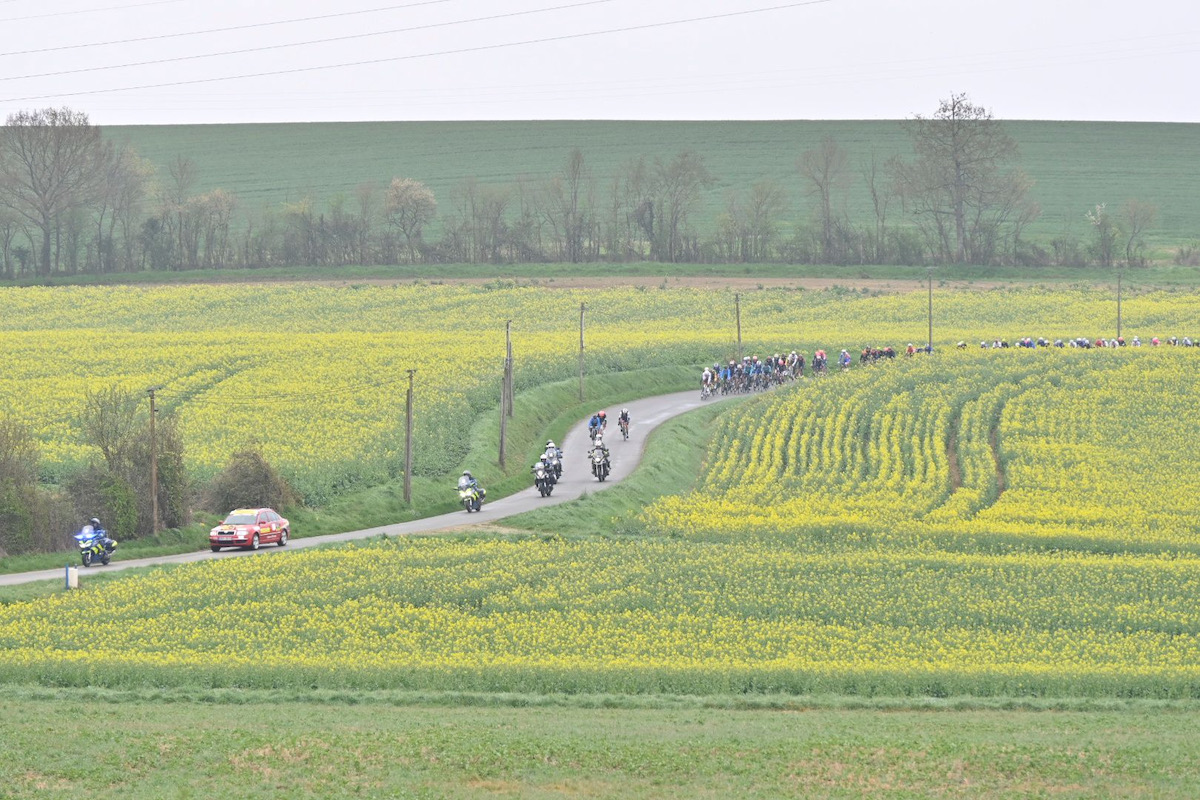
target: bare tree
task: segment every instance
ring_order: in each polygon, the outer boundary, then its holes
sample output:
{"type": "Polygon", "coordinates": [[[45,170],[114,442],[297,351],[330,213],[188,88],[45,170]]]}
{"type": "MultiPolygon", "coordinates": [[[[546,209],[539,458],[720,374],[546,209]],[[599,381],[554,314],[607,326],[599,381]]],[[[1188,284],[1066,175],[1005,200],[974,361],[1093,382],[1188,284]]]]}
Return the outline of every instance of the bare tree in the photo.
{"type": "Polygon", "coordinates": [[[888,250],[887,235],[887,226],[888,210],[895,196],[894,181],[887,178],[888,168],[880,166],[877,154],[873,150],[869,159],[860,164],[860,173],[871,197],[875,221],[871,241],[871,262],[879,264],[886,260],[888,250]]]}
{"type": "Polygon", "coordinates": [[[16,485],[32,485],[37,479],[37,469],[40,456],[37,444],[26,427],[7,417],[0,417],[0,487],[16,485]]]}
{"type": "Polygon", "coordinates": [[[63,107],[19,112],[8,117],[5,127],[0,130],[0,200],[41,232],[41,250],[39,257],[42,273],[48,275],[55,260],[52,254],[52,237],[70,215],[94,202],[100,185],[105,150],[98,127],[91,125],[87,114],[63,107]]]}
{"type": "Polygon", "coordinates": [[[553,177],[546,186],[544,211],[547,221],[555,233],[561,259],[573,263],[583,261],[586,254],[585,245],[591,239],[592,217],[592,181],[582,151],[576,147],[570,153],[560,175],[553,177]]]}
{"type": "Polygon", "coordinates": [[[21,220],[8,208],[0,205],[0,271],[7,280],[13,280],[16,276],[15,264],[17,260],[14,242],[18,234],[22,229],[21,220]]]}
{"type": "Polygon", "coordinates": [[[177,267],[184,267],[187,249],[185,245],[186,229],[186,207],[197,178],[197,171],[194,162],[180,154],[168,166],[168,173],[170,180],[165,189],[165,211],[175,216],[177,244],[177,267]]]}
{"type": "Polygon", "coordinates": [[[718,240],[728,260],[739,262],[761,262],[769,260],[773,241],[776,235],[778,222],[784,211],[786,200],[783,190],[774,182],[762,181],[753,186],[744,200],[740,193],[730,193],[727,198],[726,209],[718,219],[718,240]]]}
{"type": "Polygon", "coordinates": [[[684,248],[684,238],[689,218],[699,201],[702,190],[713,182],[713,178],[705,166],[702,156],[692,151],[683,151],[667,163],[656,159],[651,192],[653,200],[654,235],[651,248],[659,261],[675,262],[682,259],[684,248]]]}
{"type": "Polygon", "coordinates": [[[370,181],[358,185],[355,190],[358,212],[357,221],[358,251],[358,262],[363,265],[374,263],[368,252],[371,234],[377,214],[378,186],[370,181]]]}
{"type": "Polygon", "coordinates": [[[846,187],[848,174],[848,158],[846,153],[831,136],[825,135],[818,147],[804,151],[798,159],[797,166],[806,185],[806,192],[816,203],[816,212],[820,226],[822,257],[826,263],[835,263],[842,260],[837,243],[838,218],[842,215],[837,206],[846,187]]]}
{"type": "Polygon", "coordinates": [[[103,178],[96,210],[96,269],[102,273],[132,266],[136,236],[134,232],[153,169],[149,162],[141,158],[127,145],[113,147],[110,157],[105,161],[103,178]],[[121,235],[121,252],[117,247],[118,229],[121,235]]]}
{"type": "Polygon", "coordinates": [[[385,214],[388,222],[404,236],[409,254],[409,263],[416,263],[416,246],[421,240],[423,228],[436,217],[437,203],[433,192],[424,184],[415,180],[404,178],[394,178],[388,189],[385,200],[385,214]]]}
{"type": "Polygon", "coordinates": [[[611,186],[610,227],[609,239],[612,243],[610,258],[645,260],[645,242],[654,238],[654,222],[653,203],[649,196],[651,176],[644,157],[640,157],[623,165],[611,186]]]}
{"type": "Polygon", "coordinates": [[[480,262],[501,263],[503,260],[508,238],[507,211],[511,198],[511,193],[506,187],[485,186],[479,188],[474,209],[475,218],[473,224],[475,239],[475,252],[480,262]]]}
{"type": "Polygon", "coordinates": [[[1005,227],[1018,219],[1027,221],[1037,215],[1037,209],[1025,199],[1031,182],[1018,170],[1003,171],[1004,166],[1017,157],[1017,145],[986,108],[972,104],[965,94],[955,94],[942,102],[932,117],[917,116],[906,124],[913,141],[916,161],[897,164],[905,203],[937,248],[942,259],[962,263],[984,263],[992,257],[997,242],[1009,234],[1005,227]]]}
{"type": "Polygon", "coordinates": [[[1099,203],[1091,210],[1084,214],[1092,227],[1095,239],[1092,249],[1094,257],[1099,265],[1106,268],[1113,266],[1115,258],[1115,248],[1120,231],[1104,203],[1099,203]]]}
{"type": "Polygon", "coordinates": [[[87,392],[84,398],[84,408],[81,418],[84,438],[100,450],[110,471],[125,475],[129,470],[137,440],[143,432],[143,422],[140,395],[115,387],[87,392]]]}
{"type": "Polygon", "coordinates": [[[189,204],[197,220],[196,228],[202,245],[203,263],[205,267],[224,267],[230,258],[230,229],[234,210],[237,206],[237,197],[222,189],[216,189],[192,199],[189,204]]]}
{"type": "Polygon", "coordinates": [[[1135,199],[1129,199],[1122,208],[1122,217],[1125,223],[1127,236],[1126,245],[1126,263],[1128,267],[1145,266],[1145,258],[1143,254],[1145,243],[1143,237],[1146,229],[1153,223],[1157,213],[1157,209],[1154,205],[1135,199]]]}
{"type": "Polygon", "coordinates": [[[542,237],[544,222],[541,191],[537,183],[527,176],[521,176],[517,182],[517,213],[510,230],[508,242],[510,260],[521,263],[530,263],[546,260],[542,247],[542,237]]]}

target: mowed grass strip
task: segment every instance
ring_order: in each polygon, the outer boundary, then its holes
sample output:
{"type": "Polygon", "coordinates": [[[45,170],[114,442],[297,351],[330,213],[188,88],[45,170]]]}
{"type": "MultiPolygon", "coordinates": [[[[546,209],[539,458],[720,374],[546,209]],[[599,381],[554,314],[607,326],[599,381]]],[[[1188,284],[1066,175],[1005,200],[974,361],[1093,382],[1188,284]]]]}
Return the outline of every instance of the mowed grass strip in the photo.
{"type": "Polygon", "coordinates": [[[709,709],[462,708],[305,703],[90,702],[87,696],[35,699],[10,694],[0,698],[0,715],[5,721],[6,757],[0,761],[0,785],[8,798],[160,798],[521,797],[719,798],[968,796],[982,799],[1032,796],[1193,798],[1200,789],[1200,757],[1193,742],[1200,711],[1147,710],[1087,712],[812,710],[792,712],[709,709]]]}

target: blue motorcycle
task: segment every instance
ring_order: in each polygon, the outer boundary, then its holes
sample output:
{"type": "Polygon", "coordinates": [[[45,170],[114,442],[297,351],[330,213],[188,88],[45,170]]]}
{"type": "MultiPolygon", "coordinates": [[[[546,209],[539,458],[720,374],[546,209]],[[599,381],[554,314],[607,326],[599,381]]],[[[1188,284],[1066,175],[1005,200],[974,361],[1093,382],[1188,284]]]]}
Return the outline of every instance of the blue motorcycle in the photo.
{"type": "Polygon", "coordinates": [[[104,529],[96,528],[90,524],[84,526],[79,533],[74,535],[81,552],[82,563],[84,567],[90,567],[97,561],[104,565],[109,564],[118,543],[109,537],[104,529]]]}

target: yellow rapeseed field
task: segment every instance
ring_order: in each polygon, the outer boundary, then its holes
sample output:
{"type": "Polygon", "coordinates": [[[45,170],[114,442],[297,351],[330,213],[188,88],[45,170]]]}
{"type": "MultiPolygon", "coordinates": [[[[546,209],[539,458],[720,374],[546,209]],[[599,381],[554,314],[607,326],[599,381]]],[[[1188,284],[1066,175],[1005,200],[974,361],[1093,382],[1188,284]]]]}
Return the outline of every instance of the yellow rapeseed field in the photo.
{"type": "Polygon", "coordinates": [[[849,535],[906,544],[937,542],[946,547],[967,539],[1110,550],[1200,552],[1196,523],[1200,502],[1188,476],[1200,473],[1200,405],[1200,351],[1182,346],[1114,350],[1026,349],[947,351],[932,359],[902,359],[830,378],[817,390],[783,391],[739,411],[723,422],[703,486],[687,498],[662,501],[644,515],[651,527],[702,537],[849,535]]]}
{"type": "MultiPolygon", "coordinates": [[[[1200,540],[1196,528],[1200,502],[1191,477],[1200,473],[1200,350],[1191,347],[979,350],[980,338],[1099,336],[1111,306],[1101,292],[1024,290],[948,294],[941,298],[939,352],[806,380],[743,404],[717,423],[699,486],[686,496],[662,498],[621,529],[646,534],[605,541],[385,541],[340,549],[203,563],[0,609],[0,680],[51,684],[382,687],[452,690],[733,693],[778,692],[1196,697],[1200,694],[1200,540]],[[945,345],[961,338],[977,345],[961,351],[945,345]]],[[[572,372],[579,302],[594,310],[593,357],[604,368],[727,358],[733,341],[726,293],[691,290],[550,291],[530,288],[372,287],[349,289],[291,286],[16,294],[43,328],[0,322],[0,337],[15,367],[0,378],[3,402],[38,425],[49,450],[64,461],[81,456],[68,415],[82,387],[109,379],[137,387],[165,370],[198,464],[216,463],[224,446],[253,430],[283,463],[319,463],[338,442],[383,461],[395,443],[396,382],[411,365],[446,397],[437,421],[453,428],[490,399],[509,317],[527,382],[572,372]],[[253,393],[274,386],[285,400],[252,402],[253,393]],[[247,314],[254,302],[289,314],[247,314]]],[[[923,324],[923,297],[765,291],[742,298],[748,348],[900,346],[923,324]]],[[[1200,306],[1189,296],[1162,293],[1129,301],[1126,336],[1190,335],[1200,330],[1200,306]]]]}
{"type": "Polygon", "coordinates": [[[0,609],[0,680],[58,684],[252,686],[400,687],[518,691],[664,691],[706,694],[743,691],[1193,696],[1200,683],[1200,623],[1194,609],[1200,566],[1195,560],[1055,553],[973,554],[891,552],[869,549],[817,552],[754,541],[732,544],[661,541],[599,542],[457,542],[414,540],[205,563],[0,609]]]}
{"type": "MultiPolygon", "coordinates": [[[[519,389],[573,376],[577,368],[579,304],[588,305],[588,371],[596,372],[666,364],[699,364],[736,354],[732,291],[691,289],[563,290],[518,286],[372,285],[337,287],[301,284],[0,289],[0,343],[6,366],[0,373],[0,410],[29,424],[41,440],[45,467],[59,473],[96,456],[81,440],[77,422],[84,391],[116,385],[135,391],[162,384],[162,408],[180,416],[189,468],[202,476],[218,468],[233,450],[251,441],[261,445],[269,459],[316,497],[328,486],[377,482],[396,474],[401,460],[406,369],[418,369],[416,470],[434,476],[454,467],[463,453],[465,435],[478,412],[495,406],[504,348],[504,321],[512,319],[519,389]]],[[[847,290],[803,291],[776,289],[742,293],[742,318],[746,352],[898,344],[918,338],[925,329],[925,301],[921,293],[869,296],[847,290]]],[[[938,342],[1006,335],[1091,336],[1110,325],[1113,301],[1108,292],[1027,290],[938,293],[938,342]]],[[[1144,335],[1200,331],[1200,308],[1185,295],[1161,293],[1126,300],[1127,330],[1145,320],[1144,335]]]]}

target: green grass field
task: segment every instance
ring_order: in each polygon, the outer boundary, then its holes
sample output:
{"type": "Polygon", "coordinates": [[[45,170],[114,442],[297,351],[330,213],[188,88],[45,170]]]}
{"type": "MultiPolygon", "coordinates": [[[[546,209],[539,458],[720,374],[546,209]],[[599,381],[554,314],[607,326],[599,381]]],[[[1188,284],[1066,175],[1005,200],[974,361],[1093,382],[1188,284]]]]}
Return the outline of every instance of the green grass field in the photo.
{"type": "Polygon", "coordinates": [[[855,709],[834,699],[784,705],[776,710],[707,707],[687,698],[666,698],[646,708],[606,707],[613,698],[511,698],[480,707],[457,697],[444,702],[388,694],[301,698],[269,693],[211,693],[200,697],[11,689],[0,692],[0,718],[5,719],[5,758],[0,761],[0,795],[9,798],[327,798],[559,798],[563,797],[694,798],[1132,797],[1193,798],[1200,789],[1200,761],[1193,740],[1200,714],[1194,707],[1138,705],[1118,710],[1061,711],[1003,710],[855,709]]]}
{"type": "MultiPolygon", "coordinates": [[[[909,139],[896,121],[664,122],[404,122],[115,127],[105,129],[110,138],[128,141],[166,177],[166,165],[179,156],[191,159],[199,169],[196,192],[221,187],[239,196],[243,213],[259,214],[263,209],[310,196],[321,205],[340,194],[352,209],[356,185],[372,181],[384,185],[397,175],[425,181],[436,193],[443,213],[451,208],[451,189],[471,176],[486,184],[515,184],[519,178],[543,179],[559,171],[572,148],[579,147],[598,182],[600,200],[621,165],[639,156],[668,158],[686,147],[701,154],[717,182],[706,192],[698,221],[708,225],[723,206],[727,193],[770,178],[787,189],[793,218],[806,218],[806,200],[795,167],[798,155],[831,134],[851,156],[853,188],[845,204],[852,219],[864,223],[873,220],[869,198],[857,175],[858,164],[874,152],[881,162],[894,153],[909,154],[909,139]]],[[[1200,237],[1200,133],[1196,125],[1155,123],[1009,122],[1006,127],[1021,147],[1021,164],[1036,182],[1033,194],[1044,212],[1028,237],[1045,241],[1067,231],[1083,239],[1088,232],[1084,212],[1103,201],[1113,210],[1132,197],[1157,205],[1160,214],[1148,237],[1152,246],[1180,244],[1200,237]]],[[[891,216],[899,222],[898,203],[891,216]]]]}

